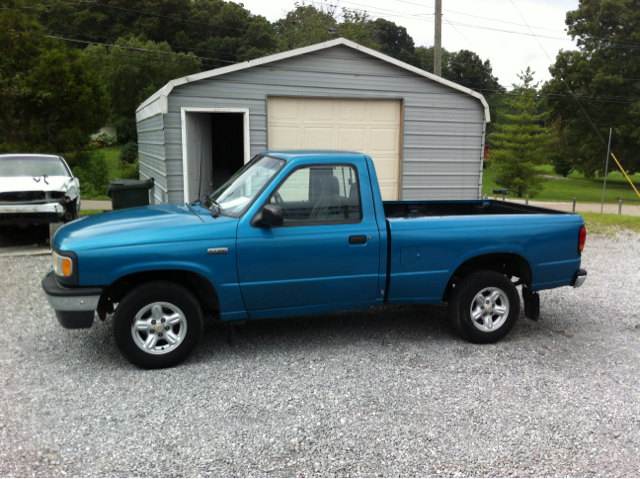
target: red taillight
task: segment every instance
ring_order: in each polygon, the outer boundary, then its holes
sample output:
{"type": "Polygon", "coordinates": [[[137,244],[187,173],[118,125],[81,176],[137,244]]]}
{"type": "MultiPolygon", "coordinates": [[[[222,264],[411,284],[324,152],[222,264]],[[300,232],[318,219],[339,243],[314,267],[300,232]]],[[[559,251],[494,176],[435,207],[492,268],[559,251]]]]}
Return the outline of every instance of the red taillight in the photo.
{"type": "Polygon", "coordinates": [[[586,236],[587,232],[586,233],[586,229],[583,225],[580,230],[579,239],[579,252],[583,251],[586,240],[586,236]]]}

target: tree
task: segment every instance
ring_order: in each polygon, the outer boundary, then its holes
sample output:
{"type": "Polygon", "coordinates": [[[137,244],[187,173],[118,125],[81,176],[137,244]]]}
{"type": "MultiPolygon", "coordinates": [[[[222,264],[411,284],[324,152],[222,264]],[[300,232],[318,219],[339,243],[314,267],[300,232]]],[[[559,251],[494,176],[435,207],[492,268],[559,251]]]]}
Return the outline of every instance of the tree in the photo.
{"type": "MultiPolygon", "coordinates": [[[[0,11],[0,140],[4,150],[67,151],[83,146],[88,141],[88,135],[95,132],[105,123],[108,116],[108,97],[95,72],[91,70],[86,60],[80,52],[68,50],[65,45],[45,37],[42,27],[24,9],[15,9],[0,11]]],[[[9,2],[9,7],[20,7],[24,5],[21,1],[9,2]]]]}
{"type": "Polygon", "coordinates": [[[202,62],[206,70],[216,67],[225,66],[237,62],[247,61],[273,53],[278,49],[278,40],[274,26],[264,16],[254,15],[240,3],[228,2],[217,0],[200,0],[190,2],[187,18],[188,22],[181,22],[180,32],[173,37],[163,39],[171,44],[176,51],[185,52],[193,51],[196,55],[208,58],[202,62]]]}
{"type": "MultiPolygon", "coordinates": [[[[430,73],[434,73],[434,46],[428,47],[421,46],[414,49],[418,60],[418,67],[430,73]]],[[[454,53],[442,48],[441,51],[441,77],[449,80],[451,75],[449,71],[449,66],[450,58],[454,53]]]]}
{"type": "Polygon", "coordinates": [[[307,5],[296,3],[296,8],[288,13],[284,18],[276,22],[274,26],[280,38],[280,50],[288,50],[331,40],[339,36],[353,41],[370,48],[379,49],[378,45],[374,40],[374,25],[367,14],[343,8],[340,12],[335,6],[324,4],[307,5]],[[336,30],[336,35],[329,33],[330,28],[336,30]]]}
{"type": "MultiPolygon", "coordinates": [[[[41,11],[40,20],[53,34],[67,38],[106,43],[112,43],[122,37],[133,37],[156,43],[168,42],[173,51],[194,53],[207,59],[203,64],[204,68],[210,69],[256,58],[276,51],[278,44],[273,26],[264,17],[252,14],[239,3],[216,0],[102,0],[98,2],[71,3],[66,0],[50,0],[51,7],[41,11]]],[[[76,43],[77,48],[85,47],[80,43],[76,43]]]]}
{"type": "Polygon", "coordinates": [[[379,50],[383,53],[404,62],[415,66],[419,66],[418,58],[415,52],[415,45],[413,39],[408,33],[405,27],[399,26],[394,23],[383,18],[379,18],[374,22],[373,38],[379,46],[379,50]]]}
{"type": "Polygon", "coordinates": [[[533,83],[533,72],[528,68],[518,77],[522,80],[522,84],[515,86],[506,101],[507,110],[494,125],[495,130],[489,139],[494,147],[492,154],[492,168],[497,168],[495,180],[497,184],[508,189],[519,197],[526,195],[534,197],[541,191],[543,180],[539,176],[534,166],[542,164],[545,159],[549,141],[547,133],[541,125],[545,113],[539,113],[537,95],[537,84],[533,83]]]}
{"type": "MultiPolygon", "coordinates": [[[[498,78],[493,75],[490,59],[483,61],[477,54],[468,50],[461,50],[457,52],[452,52],[442,49],[442,78],[446,79],[481,93],[489,105],[492,117],[495,118],[503,108],[505,88],[499,83],[498,78]]],[[[421,69],[433,73],[434,69],[434,47],[417,47],[415,51],[421,69]]],[[[487,135],[492,134],[494,127],[494,121],[487,124],[487,135]]]]}
{"type": "Polygon", "coordinates": [[[577,41],[579,51],[561,51],[550,69],[553,78],[543,87],[542,92],[549,97],[547,102],[551,110],[547,122],[560,121],[559,130],[566,140],[564,155],[573,159],[576,169],[589,178],[603,173],[609,128],[613,127],[612,149],[624,168],[632,174],[640,170],[640,104],[637,100],[640,95],[640,51],[637,47],[640,37],[640,3],[626,0],[581,0],[578,9],[567,13],[566,22],[569,34],[577,41]],[[581,105],[574,99],[574,95],[580,101],[581,105]]]}
{"type": "Polygon", "coordinates": [[[288,50],[326,41],[337,38],[328,31],[334,29],[338,37],[343,37],[415,66],[419,66],[420,62],[416,55],[414,41],[405,28],[382,18],[372,21],[368,14],[344,8],[339,12],[335,6],[323,3],[310,5],[296,3],[296,8],[288,13],[285,18],[273,24],[280,38],[280,50],[288,50]]]}
{"type": "MultiPolygon", "coordinates": [[[[498,78],[493,75],[491,63],[488,59],[483,62],[481,58],[474,52],[467,50],[461,50],[457,52],[450,52],[442,48],[442,78],[446,79],[479,92],[486,96],[499,92],[504,92],[505,88],[499,83],[498,78]]],[[[433,47],[418,47],[415,52],[419,59],[419,66],[424,70],[430,72],[434,72],[434,56],[433,47]]]]}
{"type": "Polygon", "coordinates": [[[313,5],[307,5],[296,3],[294,10],[288,12],[284,18],[277,21],[274,25],[276,31],[280,39],[280,50],[284,51],[302,47],[330,40],[336,38],[329,33],[329,29],[335,29],[337,25],[337,21],[334,15],[335,13],[322,10],[317,8],[313,5]]]}
{"type": "Polygon", "coordinates": [[[366,47],[376,50],[381,49],[375,40],[375,26],[367,13],[343,8],[341,22],[337,26],[337,35],[348,39],[366,47]]]}
{"type": "Polygon", "coordinates": [[[135,48],[141,50],[119,50],[111,47],[107,55],[107,48],[93,45],[87,48],[87,55],[91,55],[93,68],[99,72],[105,87],[111,97],[112,116],[111,121],[118,127],[118,142],[137,141],[135,111],[142,102],[171,80],[199,72],[201,68],[201,61],[191,54],[171,55],[156,52],[174,53],[166,42],[157,43],[133,37],[127,39],[121,38],[115,44],[122,47],[135,48]]]}
{"type": "Polygon", "coordinates": [[[556,174],[566,177],[575,169],[575,162],[570,156],[570,151],[568,147],[567,136],[567,131],[561,128],[562,123],[561,118],[558,118],[551,123],[549,128],[550,138],[549,150],[550,152],[549,156],[553,163],[553,168],[556,174]]]}
{"type": "Polygon", "coordinates": [[[179,20],[188,20],[191,4],[190,0],[102,0],[98,2],[69,2],[65,0],[53,0],[44,2],[52,6],[42,10],[39,21],[57,36],[77,36],[85,40],[89,39],[107,41],[130,35],[140,36],[153,41],[169,41],[188,25],[179,20]],[[149,16],[144,12],[153,13],[149,16]]]}

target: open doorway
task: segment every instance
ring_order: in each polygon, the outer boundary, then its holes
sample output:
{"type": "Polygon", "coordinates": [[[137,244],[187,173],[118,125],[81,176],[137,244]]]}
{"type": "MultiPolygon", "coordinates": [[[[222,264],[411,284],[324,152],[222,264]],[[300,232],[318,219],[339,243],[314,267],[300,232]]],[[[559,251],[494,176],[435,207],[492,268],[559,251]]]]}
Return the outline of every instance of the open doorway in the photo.
{"type": "Polygon", "coordinates": [[[243,114],[239,113],[211,113],[211,133],[213,146],[211,182],[212,186],[211,194],[221,186],[237,171],[244,165],[244,145],[243,122],[243,114]]]}
{"type": "Polygon", "coordinates": [[[203,195],[209,195],[223,184],[249,160],[249,131],[248,110],[189,108],[182,108],[183,167],[184,187],[184,201],[189,202],[203,195]]]}

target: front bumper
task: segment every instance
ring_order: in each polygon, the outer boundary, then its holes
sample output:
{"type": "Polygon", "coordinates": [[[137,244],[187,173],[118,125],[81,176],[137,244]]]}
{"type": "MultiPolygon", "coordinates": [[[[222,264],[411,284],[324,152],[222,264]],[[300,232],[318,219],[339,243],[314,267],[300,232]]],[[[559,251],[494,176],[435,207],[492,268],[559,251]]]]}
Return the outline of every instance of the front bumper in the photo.
{"type": "Polygon", "coordinates": [[[32,213],[36,214],[41,213],[52,213],[63,214],[65,210],[64,206],[58,202],[51,202],[53,203],[33,204],[8,204],[0,205],[0,214],[6,213],[9,214],[27,214],[32,213]]]}
{"type": "Polygon", "coordinates": [[[54,203],[38,204],[0,204],[0,225],[43,224],[55,223],[61,221],[66,212],[65,206],[58,202],[54,203]]]}
{"type": "Polygon", "coordinates": [[[74,288],[68,288],[60,286],[55,279],[55,276],[51,268],[41,282],[47,300],[55,311],[57,319],[63,327],[70,329],[90,328],[94,320],[94,314],[103,291],[102,287],[74,288]]]}
{"type": "Polygon", "coordinates": [[[581,286],[586,281],[587,275],[587,271],[583,269],[579,269],[572,283],[570,284],[575,288],[577,288],[581,286]]]}

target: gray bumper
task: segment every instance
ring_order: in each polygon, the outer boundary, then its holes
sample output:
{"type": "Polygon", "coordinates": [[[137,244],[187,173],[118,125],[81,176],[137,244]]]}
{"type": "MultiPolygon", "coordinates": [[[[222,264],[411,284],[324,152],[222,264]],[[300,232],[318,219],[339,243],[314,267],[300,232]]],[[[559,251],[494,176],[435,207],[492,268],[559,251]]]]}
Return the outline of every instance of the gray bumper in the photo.
{"type": "Polygon", "coordinates": [[[65,208],[58,202],[50,202],[52,203],[36,204],[6,204],[0,205],[0,213],[38,214],[41,213],[56,213],[60,215],[65,212],[65,208]]]}
{"type": "Polygon", "coordinates": [[[586,281],[587,275],[587,271],[583,269],[580,269],[576,275],[571,285],[575,288],[582,286],[582,284],[586,281]]]}
{"type": "Polygon", "coordinates": [[[66,288],[61,286],[56,282],[54,273],[51,269],[42,281],[42,286],[47,300],[56,312],[56,316],[61,325],[66,328],[71,329],[88,328],[92,326],[94,318],[94,314],[103,290],[101,287],[80,288],[66,288]]]}

